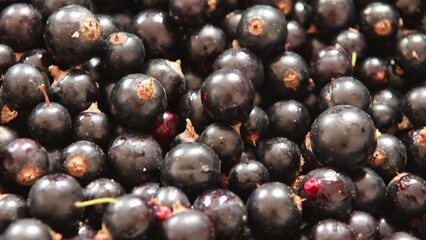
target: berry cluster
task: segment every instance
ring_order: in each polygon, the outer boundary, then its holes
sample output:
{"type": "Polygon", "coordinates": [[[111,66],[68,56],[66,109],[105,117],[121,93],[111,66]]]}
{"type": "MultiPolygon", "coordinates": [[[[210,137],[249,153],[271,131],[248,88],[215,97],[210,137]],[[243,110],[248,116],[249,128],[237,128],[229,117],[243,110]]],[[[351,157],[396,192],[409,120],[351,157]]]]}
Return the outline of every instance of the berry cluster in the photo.
{"type": "Polygon", "coordinates": [[[9,240],[144,240],[306,240],[369,240],[388,239],[397,240],[426,239],[426,0],[42,0],[0,0],[0,239],[9,240]]]}

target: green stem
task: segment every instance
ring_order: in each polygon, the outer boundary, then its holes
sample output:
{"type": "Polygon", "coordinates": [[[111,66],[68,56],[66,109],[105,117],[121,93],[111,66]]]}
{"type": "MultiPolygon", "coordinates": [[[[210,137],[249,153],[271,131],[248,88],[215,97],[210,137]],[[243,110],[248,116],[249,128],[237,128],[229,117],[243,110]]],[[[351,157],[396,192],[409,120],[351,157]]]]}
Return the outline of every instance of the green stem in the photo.
{"type": "Polygon", "coordinates": [[[110,203],[114,204],[117,203],[117,200],[113,198],[98,198],[100,199],[96,199],[80,202],[76,202],[75,205],[78,208],[82,208],[95,205],[101,204],[110,203]]]}

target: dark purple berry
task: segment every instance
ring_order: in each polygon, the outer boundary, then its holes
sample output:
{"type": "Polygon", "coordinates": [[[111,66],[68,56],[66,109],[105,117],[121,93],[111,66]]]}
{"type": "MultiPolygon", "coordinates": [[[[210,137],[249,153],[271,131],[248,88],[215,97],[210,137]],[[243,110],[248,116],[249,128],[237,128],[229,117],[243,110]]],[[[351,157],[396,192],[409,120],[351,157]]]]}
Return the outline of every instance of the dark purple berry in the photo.
{"type": "Polygon", "coordinates": [[[62,63],[65,63],[71,65],[80,64],[88,60],[100,51],[103,42],[101,26],[95,15],[86,8],[78,5],[70,5],[61,8],[52,13],[49,17],[46,23],[44,37],[46,47],[51,53],[55,59],[62,63]]]}

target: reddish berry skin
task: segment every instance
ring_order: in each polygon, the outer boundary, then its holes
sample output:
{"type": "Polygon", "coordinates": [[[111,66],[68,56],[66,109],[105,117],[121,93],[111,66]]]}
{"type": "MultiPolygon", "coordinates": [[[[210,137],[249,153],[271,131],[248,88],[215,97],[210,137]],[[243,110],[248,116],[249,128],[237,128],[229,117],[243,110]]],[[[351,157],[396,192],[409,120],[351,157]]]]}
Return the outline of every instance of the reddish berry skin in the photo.
{"type": "Polygon", "coordinates": [[[300,197],[306,199],[302,202],[303,216],[304,218],[312,220],[321,220],[329,218],[333,218],[337,220],[342,220],[346,218],[351,211],[355,204],[356,194],[357,194],[356,189],[351,179],[347,175],[340,171],[329,168],[318,168],[306,174],[299,187],[298,194],[300,197]]]}
{"type": "Polygon", "coordinates": [[[176,115],[172,112],[170,111],[165,111],[161,119],[159,120],[151,133],[151,135],[160,145],[165,146],[169,146],[171,142],[177,134],[178,126],[178,119],[176,115]]]}
{"type": "Polygon", "coordinates": [[[156,216],[158,221],[161,222],[165,221],[169,215],[170,216],[172,214],[172,210],[169,207],[165,206],[161,206],[161,205],[156,207],[156,216]]]}
{"type": "Polygon", "coordinates": [[[318,195],[318,193],[321,187],[321,183],[320,180],[313,178],[311,178],[306,181],[303,187],[304,191],[311,197],[317,197],[318,195]]]}

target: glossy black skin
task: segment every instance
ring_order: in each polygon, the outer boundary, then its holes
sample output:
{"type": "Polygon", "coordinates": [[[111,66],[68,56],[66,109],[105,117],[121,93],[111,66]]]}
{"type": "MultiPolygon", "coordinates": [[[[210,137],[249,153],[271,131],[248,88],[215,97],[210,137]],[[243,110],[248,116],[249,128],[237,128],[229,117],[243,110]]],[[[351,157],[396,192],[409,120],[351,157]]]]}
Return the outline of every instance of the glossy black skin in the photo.
{"type": "Polygon", "coordinates": [[[192,89],[194,90],[189,90],[185,92],[181,98],[178,108],[179,119],[183,122],[186,118],[190,119],[196,131],[196,132],[200,133],[209,125],[214,122],[208,113],[204,110],[199,89],[192,89]]]}
{"type": "Polygon", "coordinates": [[[230,40],[231,39],[236,39],[237,35],[237,33],[238,25],[241,19],[243,11],[238,9],[227,14],[224,18],[221,23],[221,27],[225,33],[226,33],[230,40]]]}
{"type": "Polygon", "coordinates": [[[372,101],[373,103],[384,104],[389,106],[393,108],[396,114],[396,121],[402,121],[401,104],[403,98],[402,94],[398,91],[394,89],[390,88],[386,88],[375,92],[372,96],[372,101]]]}
{"type": "Polygon", "coordinates": [[[399,139],[392,135],[386,134],[381,134],[377,140],[376,148],[374,154],[369,158],[368,162],[368,166],[378,173],[386,183],[387,183],[399,173],[403,172],[405,168],[408,159],[407,156],[407,151],[405,146],[399,139]]]}
{"type": "Polygon", "coordinates": [[[425,233],[426,235],[425,229],[426,221],[426,217],[424,214],[421,219],[420,219],[418,224],[414,224],[414,232],[418,238],[423,239],[425,238],[425,233]]]}
{"type": "Polygon", "coordinates": [[[302,217],[302,209],[299,208],[297,201],[300,200],[290,187],[284,184],[276,182],[271,182],[262,185],[252,192],[246,204],[249,219],[248,217],[248,223],[251,229],[256,236],[269,239],[283,239],[290,236],[297,228],[301,221],[302,217]]]}
{"type": "Polygon", "coordinates": [[[108,161],[110,165],[115,171],[114,177],[122,184],[126,186],[132,187],[148,181],[155,181],[159,179],[160,168],[163,157],[161,148],[157,142],[150,136],[141,134],[123,134],[113,139],[107,153],[108,161]]]}
{"type": "Polygon", "coordinates": [[[42,73],[35,67],[31,65],[18,63],[9,68],[5,74],[2,83],[2,97],[8,104],[17,108],[30,108],[34,106],[43,100],[43,94],[40,88],[42,84],[49,86],[47,76],[42,73]]]}
{"type": "Polygon", "coordinates": [[[175,27],[172,20],[166,12],[161,10],[155,9],[145,9],[136,15],[133,19],[131,26],[131,31],[143,40],[145,46],[147,51],[147,57],[152,58],[173,58],[176,54],[177,46],[176,35],[175,27]]]}
{"type": "Polygon", "coordinates": [[[305,61],[301,56],[296,53],[287,51],[281,54],[270,61],[270,63],[265,66],[265,75],[266,73],[265,83],[267,83],[272,91],[278,99],[287,99],[298,98],[302,97],[306,93],[310,76],[308,67],[305,61]]]}
{"type": "Polygon", "coordinates": [[[43,223],[39,220],[32,218],[27,218],[25,219],[21,219],[14,222],[6,229],[2,236],[6,240],[11,240],[15,239],[26,240],[34,239],[43,240],[53,240],[53,237],[51,236],[50,229],[47,225],[43,223]]]}
{"type": "Polygon", "coordinates": [[[175,204],[179,203],[186,208],[191,208],[191,204],[188,198],[184,192],[178,188],[171,186],[167,186],[169,187],[162,187],[158,189],[153,197],[156,201],[156,205],[158,205],[165,206],[171,209],[172,209],[175,204]]]}
{"type": "Polygon", "coordinates": [[[375,2],[371,2],[363,8],[359,14],[359,18],[358,23],[359,23],[360,31],[364,34],[367,39],[375,41],[384,40],[388,40],[395,36],[399,29],[399,14],[397,10],[391,5],[387,3],[375,2]],[[383,32],[379,31],[379,32],[375,30],[375,25],[382,21],[387,21],[388,26],[386,26],[391,28],[383,32]]]}
{"type": "Polygon", "coordinates": [[[319,162],[329,167],[335,167],[350,172],[355,171],[361,168],[367,164],[368,159],[373,153],[376,146],[376,141],[375,137],[376,129],[372,120],[368,114],[358,108],[347,105],[340,105],[329,108],[318,116],[311,127],[310,133],[312,150],[319,162]]]}
{"type": "Polygon", "coordinates": [[[288,100],[284,101],[280,101],[276,102],[268,108],[266,112],[269,118],[269,122],[268,135],[275,137],[285,137],[297,143],[302,142],[307,132],[309,132],[309,128],[311,123],[311,119],[310,114],[307,108],[301,103],[297,101],[293,100],[288,100]]]}
{"type": "Polygon", "coordinates": [[[136,73],[140,72],[140,68],[144,62],[146,54],[144,45],[141,39],[136,35],[131,33],[123,32],[115,32],[110,35],[105,39],[105,43],[103,44],[101,61],[105,64],[105,71],[113,76],[113,79],[117,80],[127,75],[132,73],[136,73]]]}
{"type": "Polygon", "coordinates": [[[298,195],[302,198],[307,198],[302,203],[303,215],[305,219],[318,220],[330,218],[345,220],[348,215],[354,206],[356,197],[356,189],[351,179],[345,173],[329,168],[318,168],[307,173],[300,184],[298,191],[298,195]],[[318,182],[317,192],[311,193],[306,191],[309,187],[304,185],[308,180],[318,182]]]}
{"type": "Polygon", "coordinates": [[[43,20],[41,14],[32,5],[23,3],[14,3],[5,8],[0,14],[0,42],[7,45],[16,51],[21,52],[29,50],[35,47],[39,47],[42,43],[43,29],[43,20]]]}
{"type": "Polygon", "coordinates": [[[404,24],[407,28],[414,29],[422,25],[421,20],[422,20],[422,16],[426,7],[425,3],[419,0],[394,0],[395,4],[395,6],[398,10],[403,20],[404,24]]]}
{"type": "Polygon", "coordinates": [[[78,113],[87,109],[93,102],[97,101],[99,94],[99,86],[89,74],[89,73],[83,70],[77,69],[71,69],[62,79],[58,79],[56,83],[54,82],[51,87],[52,100],[56,101],[63,105],[70,113],[73,116],[78,113]]]}
{"type": "Polygon", "coordinates": [[[376,57],[367,57],[364,61],[360,62],[355,71],[355,76],[363,83],[371,89],[377,88],[381,88],[387,86],[389,79],[389,67],[386,61],[380,58],[376,57]]]}
{"type": "MultiPolygon", "coordinates": [[[[117,182],[111,179],[105,178],[99,178],[87,184],[83,191],[86,200],[91,200],[101,198],[116,198],[125,194],[125,189],[117,182]]],[[[95,227],[97,229],[101,229],[101,220],[104,213],[108,205],[109,204],[101,204],[85,208],[85,216],[89,221],[90,225],[95,227]]]]}
{"type": "Polygon", "coordinates": [[[105,77],[104,74],[103,70],[104,70],[102,63],[99,57],[93,57],[81,65],[81,68],[89,73],[92,78],[97,82],[102,84],[101,87],[105,86],[103,84],[104,82],[106,86],[106,84],[104,78],[105,77]]]}
{"type": "Polygon", "coordinates": [[[30,64],[36,67],[40,70],[41,70],[47,74],[49,74],[48,67],[55,64],[55,63],[51,54],[45,49],[44,49],[38,48],[40,49],[33,49],[29,51],[25,52],[25,54],[20,57],[19,62],[22,63],[30,64]]]}
{"type": "Polygon", "coordinates": [[[167,9],[168,5],[167,6],[168,2],[167,0],[141,0],[140,3],[143,7],[148,8],[156,8],[167,9]]]}
{"type": "Polygon", "coordinates": [[[46,23],[44,35],[45,45],[49,51],[57,61],[71,65],[81,64],[88,60],[101,50],[103,42],[101,26],[95,15],[86,8],[78,5],[70,5],[59,9],[50,15],[46,23]],[[83,33],[87,31],[88,34],[83,33]]]}
{"type": "Polygon", "coordinates": [[[406,91],[407,87],[410,87],[405,84],[405,80],[403,76],[403,72],[398,70],[402,70],[396,62],[394,57],[393,59],[392,57],[387,59],[389,70],[388,82],[388,86],[393,88],[396,89],[401,89],[402,91],[406,91]]]}
{"type": "Polygon", "coordinates": [[[425,175],[421,172],[426,168],[426,144],[424,144],[424,138],[419,134],[426,131],[425,127],[417,129],[411,130],[403,140],[407,151],[407,159],[409,159],[408,166],[410,170],[414,171],[422,176],[425,175]]]}
{"type": "Polygon", "coordinates": [[[167,240],[214,240],[215,236],[214,225],[205,214],[201,212],[196,210],[188,209],[174,214],[170,216],[161,224],[161,228],[160,232],[162,239],[167,240]]]}
{"type": "Polygon", "coordinates": [[[302,170],[301,174],[305,174],[312,170],[316,169],[317,168],[323,167],[323,165],[318,161],[313,153],[311,145],[310,134],[306,134],[304,142],[301,144],[300,149],[303,160],[302,170]]]}
{"type": "Polygon", "coordinates": [[[168,60],[164,59],[150,59],[145,65],[142,70],[143,73],[150,76],[155,78],[163,86],[165,90],[168,103],[168,106],[173,106],[178,104],[179,100],[186,89],[186,85],[185,78],[180,68],[180,62],[172,62],[168,60]]]}
{"type": "Polygon", "coordinates": [[[302,26],[306,29],[308,28],[311,22],[312,16],[312,9],[311,5],[303,1],[296,1],[294,4],[292,15],[292,19],[298,22],[302,26]]]}
{"type": "Polygon", "coordinates": [[[279,52],[283,50],[287,37],[287,21],[284,15],[275,8],[267,5],[256,5],[248,8],[244,11],[238,26],[237,35],[237,40],[241,46],[250,49],[261,56],[273,55],[277,51],[279,52]],[[259,34],[255,30],[255,35],[248,30],[250,23],[253,24],[253,20],[259,21],[262,29],[259,34]]]}
{"type": "Polygon", "coordinates": [[[371,214],[375,214],[381,209],[383,202],[385,198],[386,190],[386,185],[382,178],[373,170],[369,168],[364,168],[357,173],[351,176],[351,178],[356,188],[357,194],[355,201],[355,209],[367,212],[371,214]]]}
{"type": "Polygon", "coordinates": [[[420,239],[415,236],[406,232],[402,232],[402,231],[400,232],[396,232],[386,238],[386,240],[418,240],[420,239]]]}
{"type": "Polygon", "coordinates": [[[271,138],[261,141],[258,147],[256,152],[257,160],[261,163],[268,169],[270,176],[270,181],[277,181],[285,183],[289,185],[294,181],[296,177],[301,163],[300,162],[301,153],[298,147],[295,143],[288,139],[283,137],[278,137],[274,138],[271,138]]]}
{"type": "Polygon", "coordinates": [[[56,146],[52,147],[48,146],[46,149],[48,157],[48,167],[49,165],[48,172],[49,174],[57,172],[57,168],[58,170],[60,168],[59,161],[63,149],[64,148],[60,146],[58,147],[56,146]]]}
{"type": "Polygon", "coordinates": [[[90,9],[91,5],[91,0],[31,0],[32,5],[37,9],[38,9],[45,19],[47,19],[52,13],[60,8],[61,8],[68,5],[79,5],[84,7],[88,9],[90,9]]]}
{"type": "Polygon", "coordinates": [[[414,33],[401,38],[397,44],[396,53],[396,61],[402,69],[404,73],[405,78],[410,81],[419,81],[423,79],[426,75],[425,64],[426,66],[426,35],[422,33],[414,33]]]}
{"type": "Polygon", "coordinates": [[[405,95],[403,100],[401,104],[403,114],[406,116],[415,127],[421,127],[426,125],[426,107],[424,103],[426,100],[426,86],[421,87],[417,87],[412,89],[405,95]]]}
{"type": "Polygon", "coordinates": [[[246,201],[252,192],[259,186],[265,183],[269,182],[269,173],[267,169],[259,161],[255,160],[245,160],[235,165],[230,171],[228,178],[228,184],[229,190],[236,194],[244,201],[246,201]]]}
{"type": "Polygon", "coordinates": [[[371,98],[370,93],[367,87],[355,78],[351,77],[339,77],[325,85],[322,89],[319,95],[319,105],[322,110],[328,109],[333,106],[342,105],[349,105],[360,108],[365,111],[369,110],[371,102],[371,98]]]}
{"type": "Polygon", "coordinates": [[[210,219],[214,226],[216,239],[221,239],[225,240],[238,239],[242,234],[244,227],[247,222],[247,210],[242,200],[231,191],[220,189],[214,189],[206,192],[199,196],[195,201],[193,205],[193,209],[201,211],[210,219]]]}
{"type": "Polygon", "coordinates": [[[309,239],[314,240],[325,240],[329,239],[342,240],[356,240],[355,236],[350,227],[346,224],[333,219],[328,219],[319,222],[315,224],[311,231],[311,233],[309,239]]]}
{"type": "Polygon", "coordinates": [[[326,0],[315,0],[311,2],[312,10],[312,22],[314,23],[320,34],[326,37],[332,36],[342,30],[354,24],[356,17],[356,9],[352,0],[340,0],[336,1],[326,0]]]}
{"type": "Polygon", "coordinates": [[[302,25],[296,21],[292,20],[287,23],[287,32],[288,30],[287,38],[286,42],[289,47],[291,50],[299,53],[302,52],[304,47],[307,42],[307,38],[308,38],[306,29],[302,27],[302,25]]]}
{"type": "Polygon", "coordinates": [[[373,104],[371,105],[369,110],[369,114],[373,120],[375,125],[378,129],[380,131],[385,131],[396,123],[397,123],[396,118],[397,120],[397,113],[393,108],[388,105],[378,103],[380,104],[373,104]]]}
{"type": "Polygon", "coordinates": [[[353,231],[354,235],[360,238],[367,240],[374,240],[379,239],[380,235],[380,232],[378,223],[374,217],[375,216],[373,216],[366,212],[358,211],[354,211],[352,212],[351,212],[349,217],[346,222],[352,231],[353,231]]]}
{"type": "Polygon", "coordinates": [[[103,14],[96,14],[96,16],[102,28],[102,36],[105,40],[106,39],[112,34],[120,31],[120,28],[111,15],[103,14]]]}
{"type": "Polygon", "coordinates": [[[264,137],[269,126],[269,118],[265,111],[262,108],[255,106],[246,120],[242,122],[240,129],[240,134],[246,144],[256,146],[256,143],[264,137]]]}
{"type": "Polygon", "coordinates": [[[14,51],[8,45],[4,44],[0,44],[0,74],[2,74],[2,75],[7,71],[9,67],[13,66],[16,62],[16,56],[14,51]]]}
{"type": "Polygon", "coordinates": [[[215,152],[221,161],[221,166],[223,171],[228,172],[232,166],[239,162],[239,160],[244,148],[244,144],[243,140],[240,135],[235,129],[228,125],[224,124],[217,123],[213,123],[206,128],[201,134],[197,141],[208,146],[215,152]]]}
{"type": "Polygon", "coordinates": [[[329,82],[333,79],[343,76],[349,76],[353,73],[353,68],[351,62],[351,58],[347,51],[341,47],[329,46],[325,48],[318,51],[312,58],[310,63],[311,67],[311,74],[312,78],[316,85],[322,86],[329,82]]]}
{"type": "Polygon", "coordinates": [[[96,230],[94,229],[89,225],[85,223],[81,222],[80,222],[75,232],[72,237],[68,238],[68,240],[79,240],[94,239],[96,234],[96,230]]]}
{"type": "Polygon", "coordinates": [[[8,144],[0,153],[0,170],[2,177],[11,182],[24,186],[30,186],[39,178],[46,174],[48,170],[48,158],[47,153],[44,147],[34,140],[27,138],[17,138],[8,144]],[[20,176],[24,179],[18,180],[18,174],[21,170],[28,168],[32,168],[40,174],[34,174],[31,179],[26,179],[22,176],[20,176]]]}
{"type": "Polygon", "coordinates": [[[104,152],[99,146],[94,143],[89,141],[82,140],[74,142],[63,149],[59,162],[60,167],[59,171],[67,174],[73,177],[83,184],[86,184],[96,179],[106,176],[108,170],[106,157],[104,152]],[[81,172],[78,170],[74,169],[75,167],[72,162],[77,156],[84,159],[87,168],[81,172]]]}
{"type": "Polygon", "coordinates": [[[143,201],[147,202],[151,200],[151,198],[153,198],[158,190],[160,189],[160,184],[156,182],[148,182],[141,185],[137,186],[132,189],[131,194],[135,195],[142,199],[143,201]]]}
{"type": "Polygon", "coordinates": [[[101,112],[92,111],[88,110],[89,111],[84,111],[76,115],[73,120],[72,129],[74,140],[84,140],[91,141],[95,143],[100,146],[104,146],[109,142],[111,134],[111,125],[110,121],[108,117],[105,113],[101,112]]]}
{"type": "Polygon", "coordinates": [[[2,232],[12,223],[20,219],[25,218],[27,217],[28,213],[27,204],[26,200],[22,197],[18,195],[12,194],[5,194],[0,196],[0,232],[2,232]]]}
{"type": "Polygon", "coordinates": [[[356,52],[358,61],[363,59],[366,57],[367,51],[367,42],[363,34],[357,30],[352,28],[347,30],[343,30],[335,36],[334,40],[332,41],[334,44],[338,44],[343,48],[350,54],[354,52],[356,52]]]}
{"type": "Polygon", "coordinates": [[[183,72],[185,77],[186,87],[187,90],[192,90],[200,88],[204,80],[204,76],[187,66],[183,68],[183,72]]]}
{"type": "Polygon", "coordinates": [[[116,198],[117,202],[114,204],[109,204],[103,216],[102,222],[110,233],[112,238],[117,239],[145,239],[149,233],[153,224],[154,216],[153,211],[147,206],[145,202],[140,199],[136,196],[127,194],[116,198]]]}
{"type": "Polygon", "coordinates": [[[426,211],[426,181],[422,178],[416,175],[409,173],[401,173],[390,182],[387,187],[386,192],[386,200],[385,198],[386,208],[385,206],[386,211],[391,217],[397,221],[404,223],[413,219],[421,217],[426,211]]]}
{"type": "Polygon", "coordinates": [[[237,69],[244,73],[250,80],[255,87],[259,87],[263,83],[264,79],[264,70],[262,62],[253,52],[248,49],[244,48],[232,48],[222,52],[216,59],[213,65],[213,71],[226,68],[231,68],[237,69]]]}
{"type": "Polygon", "coordinates": [[[70,132],[72,128],[72,122],[71,117],[67,109],[63,105],[53,102],[48,103],[41,103],[34,107],[28,117],[28,130],[32,137],[38,141],[42,143],[49,144],[57,144],[63,142],[67,139],[70,132]]]}
{"type": "Polygon", "coordinates": [[[51,227],[56,231],[65,231],[75,226],[82,217],[84,209],[75,207],[75,203],[79,201],[84,201],[83,189],[75,179],[68,175],[60,173],[47,175],[39,179],[31,188],[28,196],[30,216],[40,219],[51,227]]]}
{"type": "Polygon", "coordinates": [[[206,189],[217,187],[219,184],[221,169],[221,164],[220,160],[214,151],[209,147],[200,143],[195,142],[191,143],[181,143],[170,150],[166,155],[162,163],[161,172],[161,182],[163,186],[174,186],[179,188],[185,192],[191,200],[193,199],[206,189]]]}
{"type": "Polygon", "coordinates": [[[389,217],[384,214],[382,214],[377,217],[377,221],[379,225],[380,235],[381,238],[386,238],[392,235],[392,234],[403,230],[403,225],[398,224],[389,217]]]}
{"type": "Polygon", "coordinates": [[[235,69],[222,69],[214,72],[207,77],[200,89],[201,99],[204,109],[211,117],[217,121],[225,121],[230,123],[234,123],[245,120],[248,117],[254,106],[255,92],[253,85],[249,79],[241,72],[235,69]],[[234,90],[238,88],[238,92],[234,90]]]}
{"type": "Polygon", "coordinates": [[[206,24],[192,31],[186,42],[187,51],[185,50],[188,60],[192,68],[197,71],[201,73],[206,74],[211,73],[213,64],[216,58],[227,49],[228,45],[228,40],[226,35],[220,28],[210,24],[206,24]]]}
{"type": "Polygon", "coordinates": [[[309,34],[304,48],[302,53],[305,60],[306,58],[307,62],[310,58],[311,60],[313,56],[314,56],[321,50],[329,46],[327,41],[322,40],[318,34],[309,34]]]}
{"type": "Polygon", "coordinates": [[[112,115],[118,123],[125,127],[133,129],[148,131],[154,127],[156,122],[160,119],[167,107],[167,99],[165,90],[158,81],[148,75],[140,74],[130,74],[118,81],[115,85],[111,93],[110,106],[112,115]],[[145,86],[140,84],[150,85],[152,80],[153,96],[146,100],[138,96],[138,86],[145,86]]]}
{"type": "Polygon", "coordinates": [[[16,132],[10,128],[6,126],[0,126],[0,151],[4,149],[9,143],[18,138],[18,136],[16,132]]]}
{"type": "Polygon", "coordinates": [[[173,20],[173,21],[179,25],[185,26],[192,27],[202,24],[206,20],[209,6],[206,0],[189,0],[191,1],[183,0],[169,0],[169,12],[170,16],[173,20]]]}

